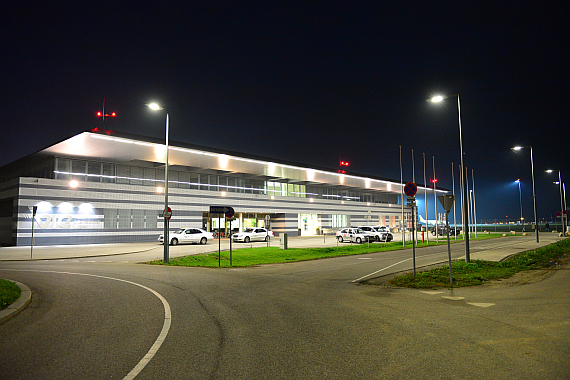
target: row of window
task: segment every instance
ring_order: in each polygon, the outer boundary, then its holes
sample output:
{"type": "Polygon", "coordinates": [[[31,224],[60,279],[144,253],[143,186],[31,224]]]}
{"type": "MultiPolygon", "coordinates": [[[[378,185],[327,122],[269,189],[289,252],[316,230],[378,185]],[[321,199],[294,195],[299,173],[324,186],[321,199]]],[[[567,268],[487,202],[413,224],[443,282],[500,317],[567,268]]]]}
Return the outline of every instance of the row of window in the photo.
{"type": "MultiPolygon", "coordinates": [[[[329,187],[323,187],[283,182],[266,181],[257,179],[169,170],[168,175],[169,187],[235,193],[243,193],[287,197],[318,198],[324,199],[378,203],[397,203],[397,195],[378,193],[367,193],[329,187]]],[[[82,181],[126,184],[158,187],[164,184],[164,168],[141,167],[90,161],[61,158],[55,158],[55,179],[73,179],[82,181]]]]}

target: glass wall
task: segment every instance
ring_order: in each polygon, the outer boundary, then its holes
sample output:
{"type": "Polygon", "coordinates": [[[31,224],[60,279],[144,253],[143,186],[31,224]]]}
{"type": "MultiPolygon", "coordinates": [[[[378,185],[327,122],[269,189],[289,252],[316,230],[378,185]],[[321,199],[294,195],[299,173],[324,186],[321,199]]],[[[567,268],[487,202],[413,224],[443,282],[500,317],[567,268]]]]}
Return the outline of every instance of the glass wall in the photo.
{"type": "MultiPolygon", "coordinates": [[[[286,197],[315,198],[356,202],[385,203],[392,203],[397,204],[397,195],[371,191],[362,191],[330,186],[320,186],[291,183],[285,180],[280,182],[234,176],[207,174],[174,170],[169,169],[169,188],[182,188],[209,191],[220,191],[286,197]]],[[[144,186],[164,186],[164,168],[144,167],[132,166],[102,162],[63,158],[55,158],[55,179],[74,179],[82,181],[125,184],[144,186]]]]}

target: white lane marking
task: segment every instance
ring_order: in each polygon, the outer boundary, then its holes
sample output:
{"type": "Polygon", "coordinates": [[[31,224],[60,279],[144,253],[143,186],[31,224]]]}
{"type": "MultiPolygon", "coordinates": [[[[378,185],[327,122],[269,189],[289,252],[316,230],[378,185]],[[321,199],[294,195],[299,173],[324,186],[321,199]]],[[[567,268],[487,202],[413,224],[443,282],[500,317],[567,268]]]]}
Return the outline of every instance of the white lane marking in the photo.
{"type": "Polygon", "coordinates": [[[442,291],[421,291],[419,292],[431,295],[440,294],[444,292],[442,291]]]}
{"type": "Polygon", "coordinates": [[[456,301],[465,299],[465,297],[458,297],[446,296],[442,296],[442,298],[446,298],[447,299],[456,301]]]}
{"type": "MultiPolygon", "coordinates": [[[[374,272],[351,281],[353,283],[357,282],[367,277],[369,277],[383,271],[402,263],[412,260],[414,258],[409,258],[404,260],[403,260],[386,267],[374,272]]],[[[416,258],[423,258],[431,256],[441,255],[441,253],[432,253],[434,254],[423,255],[416,258]]]]}
{"type": "Polygon", "coordinates": [[[0,270],[26,272],[47,273],[65,274],[85,276],[113,280],[138,286],[154,294],[163,304],[165,315],[162,329],[158,337],[147,353],[139,362],[123,379],[126,380],[132,380],[141,372],[154,356],[161,346],[165,339],[169,331],[171,324],[171,310],[168,302],[163,296],[154,290],[141,284],[126,280],[110,277],[90,274],[67,272],[52,271],[30,270],[4,269],[0,269],[0,270]]]}
{"type": "Polygon", "coordinates": [[[369,277],[383,271],[388,269],[392,267],[407,261],[412,260],[412,258],[409,258],[393,264],[387,267],[383,268],[379,270],[369,274],[357,279],[352,281],[353,283],[356,282],[357,282],[367,277],[369,277]]]}
{"type": "Polygon", "coordinates": [[[370,260],[373,258],[358,258],[358,260],[370,260]]]}
{"type": "Polygon", "coordinates": [[[496,305],[493,303],[469,303],[467,304],[472,305],[474,306],[486,308],[492,306],[496,305]]]}

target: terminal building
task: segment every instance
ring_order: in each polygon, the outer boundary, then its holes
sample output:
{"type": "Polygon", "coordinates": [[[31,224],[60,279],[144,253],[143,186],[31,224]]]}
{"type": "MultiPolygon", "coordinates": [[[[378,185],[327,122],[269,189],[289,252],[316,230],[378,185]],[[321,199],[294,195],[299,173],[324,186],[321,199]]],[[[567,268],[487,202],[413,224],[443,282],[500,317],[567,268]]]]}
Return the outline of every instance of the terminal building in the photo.
{"type": "MultiPolygon", "coordinates": [[[[80,133],[33,154],[0,168],[0,245],[31,245],[33,236],[34,245],[82,244],[155,241],[163,231],[164,187],[166,148],[163,140],[105,130],[95,129],[80,133]]],[[[332,170],[181,143],[170,143],[168,163],[168,197],[172,215],[169,224],[170,228],[191,227],[227,234],[239,230],[253,226],[270,228],[277,237],[284,232],[291,236],[334,233],[342,227],[364,225],[383,225],[398,229],[402,224],[401,183],[387,179],[342,173],[332,170]],[[235,216],[230,220],[221,215],[209,215],[210,206],[227,206],[235,208],[235,216]]]]}

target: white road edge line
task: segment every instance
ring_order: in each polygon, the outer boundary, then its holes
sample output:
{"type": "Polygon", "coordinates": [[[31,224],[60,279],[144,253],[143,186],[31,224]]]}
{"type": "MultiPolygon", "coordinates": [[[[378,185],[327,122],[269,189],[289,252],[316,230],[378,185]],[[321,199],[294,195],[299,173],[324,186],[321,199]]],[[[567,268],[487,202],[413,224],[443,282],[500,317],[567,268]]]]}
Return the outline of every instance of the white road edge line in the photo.
{"type": "Polygon", "coordinates": [[[164,297],[154,290],[141,284],[126,280],[110,277],[90,274],[69,272],[50,271],[32,270],[1,269],[4,270],[10,271],[33,272],[46,273],[67,274],[94,277],[118,281],[138,286],[152,293],[162,302],[165,313],[164,321],[162,329],[158,337],[147,353],[139,362],[122,380],[132,380],[141,372],[154,356],[161,346],[165,339],[169,331],[171,324],[171,310],[168,302],[164,297]]]}

